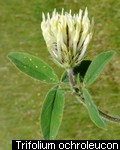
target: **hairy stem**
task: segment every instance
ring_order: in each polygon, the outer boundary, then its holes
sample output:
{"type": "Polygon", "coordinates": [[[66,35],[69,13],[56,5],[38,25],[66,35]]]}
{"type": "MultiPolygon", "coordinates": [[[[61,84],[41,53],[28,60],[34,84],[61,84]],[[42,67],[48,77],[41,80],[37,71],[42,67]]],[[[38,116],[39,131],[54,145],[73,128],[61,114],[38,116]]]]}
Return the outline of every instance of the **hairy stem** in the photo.
{"type": "Polygon", "coordinates": [[[72,69],[68,69],[70,70],[67,70],[68,80],[69,78],[69,83],[72,88],[74,92],[75,94],[76,92],[76,96],[77,94],[80,98],[81,94],[81,93],[79,89],[76,85],[75,81],[74,80],[73,70],[72,69]]]}
{"type": "Polygon", "coordinates": [[[116,117],[114,117],[105,113],[99,109],[98,110],[100,115],[106,119],[111,121],[120,123],[120,118],[116,117]]]}
{"type": "MultiPolygon", "coordinates": [[[[67,73],[70,85],[71,86],[73,90],[75,95],[78,97],[79,97],[79,101],[83,103],[85,106],[84,99],[80,90],[76,85],[75,81],[74,80],[73,71],[74,70],[70,69],[66,71],[68,72],[67,73]]],[[[104,118],[110,121],[116,122],[120,123],[120,118],[114,117],[105,113],[99,109],[98,110],[100,115],[104,118]]]]}
{"type": "Polygon", "coordinates": [[[74,70],[71,69],[67,70],[69,82],[72,88],[76,87],[75,86],[75,83],[73,75],[73,71],[74,70]]]}

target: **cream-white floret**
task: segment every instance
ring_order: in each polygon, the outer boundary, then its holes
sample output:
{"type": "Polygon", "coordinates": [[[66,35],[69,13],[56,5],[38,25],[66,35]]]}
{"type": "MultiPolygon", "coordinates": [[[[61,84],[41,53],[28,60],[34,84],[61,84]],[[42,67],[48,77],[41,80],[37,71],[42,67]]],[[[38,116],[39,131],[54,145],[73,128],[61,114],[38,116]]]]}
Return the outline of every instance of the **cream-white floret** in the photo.
{"type": "Polygon", "coordinates": [[[70,9],[69,13],[63,11],[65,10],[63,8],[61,14],[59,14],[54,8],[51,18],[49,13],[47,13],[47,17],[46,18],[44,13],[42,13],[42,20],[41,25],[42,33],[46,43],[48,50],[50,53],[52,57],[55,62],[56,63],[62,67],[67,68],[74,67],[80,63],[83,58],[86,51],[88,45],[92,37],[92,29],[93,23],[90,23],[90,21],[88,17],[88,12],[87,8],[86,8],[83,16],[82,17],[83,11],[80,9],[78,14],[74,14],[72,17],[72,13],[70,9]]]}

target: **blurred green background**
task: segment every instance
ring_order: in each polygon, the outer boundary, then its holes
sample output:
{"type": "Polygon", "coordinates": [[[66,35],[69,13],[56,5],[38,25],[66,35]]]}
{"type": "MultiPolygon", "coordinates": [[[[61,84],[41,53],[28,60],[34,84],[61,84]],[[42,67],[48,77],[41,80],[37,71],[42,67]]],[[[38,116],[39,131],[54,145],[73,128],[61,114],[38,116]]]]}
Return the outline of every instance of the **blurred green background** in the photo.
{"type": "MultiPolygon", "coordinates": [[[[40,57],[51,65],[55,70],[59,78],[64,70],[59,68],[52,62],[41,33],[40,25],[42,17],[41,12],[52,12],[55,7],[60,12],[62,7],[67,11],[71,8],[73,13],[77,13],[80,8],[84,10],[87,5],[90,19],[94,16],[95,23],[93,39],[89,45],[87,59],[92,59],[101,52],[109,50],[114,50],[118,53],[111,61],[99,78],[89,89],[90,93],[91,93],[95,104],[100,108],[106,112],[116,116],[120,116],[120,47],[119,49],[120,41],[120,1],[118,0],[44,0],[0,0],[0,150],[11,150],[11,139],[43,139],[39,125],[39,117],[43,101],[46,93],[51,86],[42,83],[31,78],[18,71],[10,62],[6,57],[9,52],[14,51],[20,51],[29,53],[40,57]]],[[[90,120],[86,109],[76,101],[75,97],[66,94],[66,96],[63,120],[58,135],[56,139],[76,139],[80,140],[85,139],[120,139],[120,124],[105,121],[108,129],[107,131],[97,128],[90,120]]]]}

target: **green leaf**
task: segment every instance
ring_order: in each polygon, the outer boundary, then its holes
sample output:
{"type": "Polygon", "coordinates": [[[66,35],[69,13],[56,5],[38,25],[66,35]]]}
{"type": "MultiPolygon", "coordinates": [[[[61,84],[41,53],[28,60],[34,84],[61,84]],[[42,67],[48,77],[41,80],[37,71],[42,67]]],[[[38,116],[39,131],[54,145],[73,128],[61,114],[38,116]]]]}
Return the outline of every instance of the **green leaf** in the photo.
{"type": "Polygon", "coordinates": [[[49,83],[57,83],[58,81],[58,79],[52,68],[47,64],[39,58],[29,54],[20,52],[12,52],[8,54],[8,57],[16,66],[17,67],[23,72],[32,77],[41,81],[49,83]]]}
{"type": "Polygon", "coordinates": [[[55,139],[56,136],[60,126],[62,119],[63,112],[64,106],[64,98],[62,90],[60,89],[56,86],[57,87],[52,88],[48,93],[45,99],[42,110],[41,117],[41,127],[43,135],[46,140],[50,140],[55,139]]]}
{"type": "Polygon", "coordinates": [[[89,115],[91,119],[97,126],[101,128],[106,129],[106,126],[104,122],[99,114],[99,113],[96,107],[92,101],[91,97],[88,91],[86,90],[88,89],[83,88],[83,98],[84,96],[86,106],[89,113],[89,115]]]}
{"type": "Polygon", "coordinates": [[[83,60],[80,64],[73,69],[74,75],[75,75],[79,74],[81,81],[83,81],[85,74],[86,73],[88,68],[91,63],[91,60],[83,60]]]}
{"type": "Polygon", "coordinates": [[[61,81],[66,84],[70,83],[69,82],[68,76],[67,75],[67,71],[64,71],[61,77],[61,81]]]}
{"type": "MultiPolygon", "coordinates": [[[[83,60],[79,65],[74,68],[73,69],[73,73],[75,77],[75,80],[77,80],[79,74],[79,76],[81,81],[83,81],[85,74],[91,62],[90,60],[83,60]]],[[[68,84],[69,82],[68,78],[67,73],[65,70],[62,75],[61,80],[63,83],[68,84]]]]}
{"type": "Polygon", "coordinates": [[[104,52],[100,54],[93,60],[88,69],[85,75],[84,80],[85,81],[83,81],[85,85],[89,85],[92,84],[103,70],[105,67],[105,66],[110,60],[115,53],[114,51],[106,51],[108,52],[104,52]]]}

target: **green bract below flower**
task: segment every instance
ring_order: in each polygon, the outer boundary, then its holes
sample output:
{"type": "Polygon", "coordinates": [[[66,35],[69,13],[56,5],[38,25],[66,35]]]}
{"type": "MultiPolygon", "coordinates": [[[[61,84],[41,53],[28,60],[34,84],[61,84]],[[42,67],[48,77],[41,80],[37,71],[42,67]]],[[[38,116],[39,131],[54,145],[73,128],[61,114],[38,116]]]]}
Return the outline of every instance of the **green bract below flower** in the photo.
{"type": "Polygon", "coordinates": [[[52,56],[53,61],[59,65],[60,66],[67,69],[69,68],[73,68],[74,67],[80,63],[86,51],[88,45],[92,37],[93,19],[91,24],[90,21],[88,17],[88,13],[87,8],[86,9],[83,16],[82,15],[83,11],[80,9],[78,14],[71,15],[71,9],[69,13],[65,12],[64,12],[63,8],[61,14],[60,14],[54,10],[51,17],[49,13],[47,14],[47,18],[45,18],[44,12],[42,15],[43,19],[41,23],[41,27],[43,35],[47,45],[47,47],[49,51],[52,56]]]}

